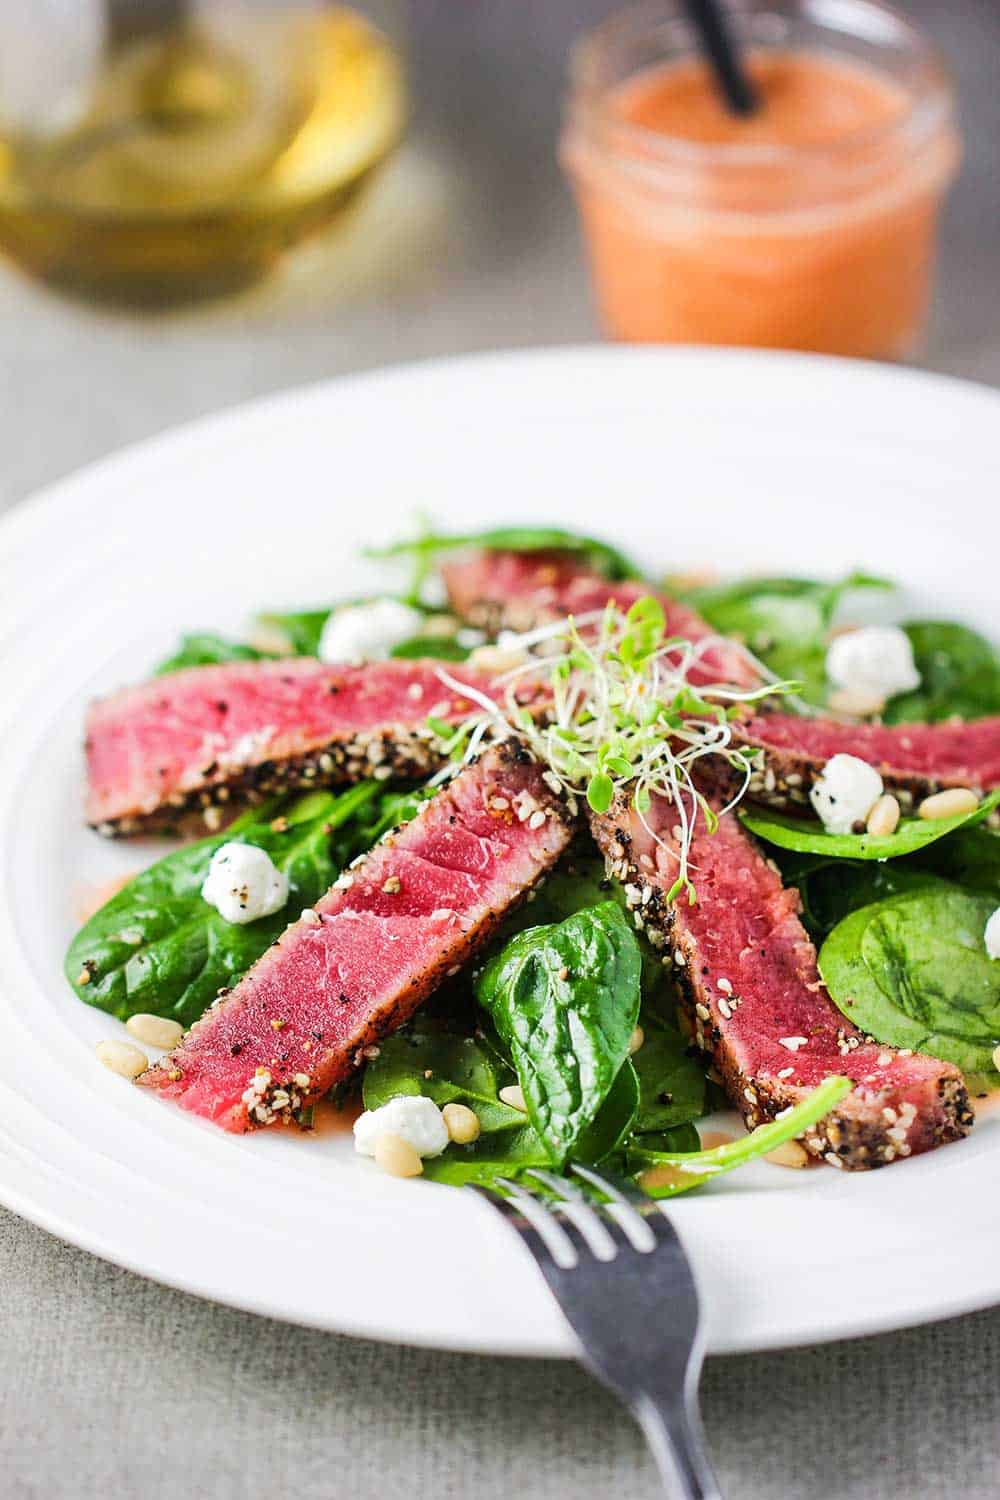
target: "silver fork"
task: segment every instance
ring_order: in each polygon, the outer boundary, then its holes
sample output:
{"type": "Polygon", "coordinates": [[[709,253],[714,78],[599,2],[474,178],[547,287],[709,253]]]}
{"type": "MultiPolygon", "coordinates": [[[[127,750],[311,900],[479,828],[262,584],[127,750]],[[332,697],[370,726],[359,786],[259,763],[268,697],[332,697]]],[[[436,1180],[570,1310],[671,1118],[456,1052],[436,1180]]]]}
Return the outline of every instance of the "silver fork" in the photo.
{"type": "Polygon", "coordinates": [[[696,1284],[682,1243],[660,1206],[627,1181],[576,1164],[569,1169],[590,1191],[585,1193],[577,1183],[543,1170],[530,1170],[517,1181],[498,1178],[497,1189],[474,1189],[515,1228],[533,1255],[563,1313],[580,1341],[582,1363],[630,1407],[645,1434],[669,1495],[690,1500],[722,1500],[705,1448],[696,1395],[704,1352],[696,1284]],[[523,1179],[529,1175],[558,1198],[555,1203],[528,1190],[523,1179]],[[607,1202],[593,1198],[595,1188],[607,1202]]]}

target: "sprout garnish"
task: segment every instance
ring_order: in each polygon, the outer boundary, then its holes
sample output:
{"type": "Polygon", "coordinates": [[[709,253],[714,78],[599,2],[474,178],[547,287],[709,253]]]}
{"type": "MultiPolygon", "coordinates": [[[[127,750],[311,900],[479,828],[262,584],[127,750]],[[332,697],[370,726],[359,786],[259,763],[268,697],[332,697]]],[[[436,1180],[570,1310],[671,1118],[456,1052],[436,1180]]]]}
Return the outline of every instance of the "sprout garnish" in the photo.
{"type": "Polygon", "coordinates": [[[546,767],[569,798],[583,797],[596,813],[606,813],[617,796],[628,788],[631,803],[649,834],[678,864],[677,878],[667,897],[671,900],[685,890],[692,905],[696,898],[688,859],[699,809],[710,832],[718,826],[718,815],[695,784],[693,770],[704,757],[721,756],[742,775],[742,784],[722,811],[727,812],[741,800],[749,784],[755,754],[733,743],[732,723],[744,705],[778,693],[793,692],[797,684],[775,680],[751,654],[728,638],[712,635],[694,642],[667,635],[663,607],[655,598],[645,596],[623,613],[612,601],[603,610],[557,622],[520,635],[504,634],[503,648],[538,653],[496,678],[504,699],[499,703],[438,669],[438,676],[449,688],[476,703],[481,711],[458,726],[432,724],[450,754],[464,762],[475,756],[489,732],[503,736],[515,733],[546,767]],[[711,652],[721,647],[740,651],[762,679],[759,688],[743,689],[726,682],[691,684],[694,668],[702,677],[711,652]],[[669,799],[677,811],[676,850],[665,843],[645,820],[654,795],[669,799]],[[527,679],[546,682],[552,702],[542,718],[518,701],[517,689],[527,679]]]}

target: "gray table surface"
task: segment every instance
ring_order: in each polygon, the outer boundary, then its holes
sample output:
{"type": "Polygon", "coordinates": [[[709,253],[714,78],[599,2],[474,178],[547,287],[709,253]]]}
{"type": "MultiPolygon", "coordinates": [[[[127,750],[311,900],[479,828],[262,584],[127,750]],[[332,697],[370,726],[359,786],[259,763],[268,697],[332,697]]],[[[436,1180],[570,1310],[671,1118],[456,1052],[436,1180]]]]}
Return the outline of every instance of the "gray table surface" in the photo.
{"type": "MultiPolygon", "coordinates": [[[[347,231],[309,248],[264,288],[226,305],[143,320],[71,304],[0,271],[0,509],[88,460],[190,417],[287,385],[395,361],[493,347],[588,340],[594,333],[570,204],[552,162],[562,64],[570,34],[609,7],[585,0],[571,8],[416,0],[411,11],[416,114],[410,142],[347,231]]],[[[337,1493],[548,1497],[655,1496],[658,1485],[633,1424],[574,1366],[432,1354],[304,1332],[192,1299],[101,1263],[0,1210],[0,1500],[73,1500],[100,1494],[135,1500],[294,1494],[301,1500],[337,1493]]],[[[789,1353],[710,1360],[702,1387],[707,1428],[726,1495],[900,1500],[947,1491],[975,1500],[1000,1494],[1000,1310],[890,1336],[789,1353]]],[[[912,0],[906,8],[930,25],[956,64],[968,142],[965,170],[947,212],[936,317],[924,361],[930,368],[1000,383],[999,221],[1000,13],[993,0],[912,0]]]]}

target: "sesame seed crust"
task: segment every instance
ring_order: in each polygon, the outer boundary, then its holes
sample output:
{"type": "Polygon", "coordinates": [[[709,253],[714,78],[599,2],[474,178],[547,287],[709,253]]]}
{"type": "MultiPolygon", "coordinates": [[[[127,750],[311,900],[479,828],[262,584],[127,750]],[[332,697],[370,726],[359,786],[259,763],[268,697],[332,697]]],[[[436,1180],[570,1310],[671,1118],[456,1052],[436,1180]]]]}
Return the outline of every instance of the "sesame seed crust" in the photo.
{"type": "Polygon", "coordinates": [[[763,754],[748,783],[749,798],[792,814],[810,809],[809,794],[833,754],[847,752],[877,768],[886,789],[894,794],[906,817],[923,798],[952,787],[968,787],[980,797],[1000,783],[1000,718],[963,723],[897,725],[850,724],[828,719],[797,719],[776,710],[757,715],[733,726],[734,741],[763,754]]]}
{"type": "MultiPolygon", "coordinates": [[[[804,1097],[794,1062],[810,1037],[775,1038],[784,1066],[762,1068],[749,1074],[740,1062],[736,1043],[743,1000],[728,978],[713,978],[706,955],[675,909],[666,903],[664,879],[635,853],[628,806],[621,799],[607,816],[590,815],[591,829],[604,856],[608,875],[623,885],[628,908],[640,910],[647,939],[659,951],[678,988],[684,1021],[695,1045],[710,1061],[731,1100],[750,1130],[775,1118],[804,1097]]],[[[803,1136],[803,1145],[812,1156],[847,1170],[868,1170],[966,1136],[974,1121],[965,1084],[958,1070],[941,1063],[936,1078],[921,1081],[920,1107],[900,1095],[898,1082],[877,1072],[909,1054],[882,1046],[869,1071],[863,1070],[854,1091],[803,1136]]],[[[834,1058],[844,1058],[844,1072],[852,1071],[851,1058],[869,1056],[873,1044],[846,1021],[837,1031],[834,1058]]],[[[805,986],[817,1004],[826,993],[819,983],[805,986]]],[[[801,932],[803,963],[813,950],[801,932]]],[[[837,1072],[837,1061],[830,1061],[829,1073],[837,1072]]],[[[748,890],[746,899],[753,902],[756,893],[748,890]]]]}
{"type": "Polygon", "coordinates": [[[281,793],[354,783],[369,778],[379,779],[422,779],[439,769],[444,759],[440,740],[427,728],[391,728],[374,733],[366,732],[331,741],[319,749],[300,755],[229,769],[217,768],[197,789],[173,795],[163,807],[90,824],[102,835],[113,839],[155,832],[187,832],[200,827],[215,832],[244,806],[255,805],[281,793]]]}

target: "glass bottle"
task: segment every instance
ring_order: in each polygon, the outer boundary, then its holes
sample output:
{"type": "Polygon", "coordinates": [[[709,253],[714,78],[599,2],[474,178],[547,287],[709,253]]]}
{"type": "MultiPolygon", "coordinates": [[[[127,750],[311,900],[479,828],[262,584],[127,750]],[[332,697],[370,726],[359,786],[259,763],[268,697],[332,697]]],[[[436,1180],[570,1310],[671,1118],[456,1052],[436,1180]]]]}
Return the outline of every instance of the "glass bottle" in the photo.
{"type": "Polygon", "coordinates": [[[72,291],[140,304],[160,304],[232,290],[255,280],[291,245],[341,214],[395,145],[405,122],[405,92],[400,58],[383,29],[349,5],[294,0],[5,0],[0,11],[0,248],[37,276],[72,291]]]}

